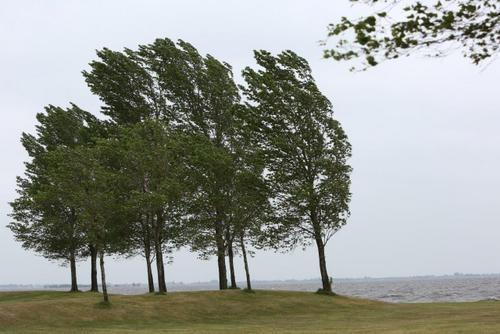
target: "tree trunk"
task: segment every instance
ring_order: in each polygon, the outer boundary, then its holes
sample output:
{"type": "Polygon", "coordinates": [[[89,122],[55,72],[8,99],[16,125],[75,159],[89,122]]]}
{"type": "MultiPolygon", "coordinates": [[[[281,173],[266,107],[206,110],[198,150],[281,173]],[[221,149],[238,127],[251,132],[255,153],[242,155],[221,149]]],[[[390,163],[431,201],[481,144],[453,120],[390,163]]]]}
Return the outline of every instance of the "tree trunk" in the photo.
{"type": "Polygon", "coordinates": [[[148,287],[149,293],[153,293],[155,290],[152,270],[151,250],[150,215],[146,213],[145,220],[146,221],[142,221],[142,233],[143,233],[142,237],[144,248],[144,255],[146,260],[147,268],[148,287]]]}
{"type": "Polygon", "coordinates": [[[158,288],[160,293],[166,293],[167,291],[165,279],[164,266],[163,259],[163,255],[161,247],[161,243],[155,241],[156,262],[158,279],[158,288]]]}
{"type": "Polygon", "coordinates": [[[222,290],[227,289],[227,273],[225,259],[225,249],[223,233],[222,222],[217,222],[215,228],[216,235],[217,255],[218,264],[219,282],[219,289],[222,290]]]}
{"type": "Polygon", "coordinates": [[[75,252],[73,251],[71,251],[70,256],[70,261],[71,281],[71,287],[70,292],[78,292],[77,276],[76,269],[76,259],[75,252]]]}
{"type": "Polygon", "coordinates": [[[246,276],[247,290],[251,291],[252,290],[250,276],[248,263],[246,250],[245,246],[243,232],[240,236],[240,244],[243,256],[245,272],[246,276]]]}
{"type": "Polygon", "coordinates": [[[147,267],[148,287],[149,292],[152,293],[155,291],[154,284],[152,269],[151,262],[151,247],[149,243],[149,241],[146,241],[144,247],[145,245],[145,256],[147,267]]]}
{"type": "Polygon", "coordinates": [[[325,246],[322,239],[320,238],[316,238],[317,250],[318,248],[319,262],[320,270],[322,282],[322,291],[327,293],[331,293],[332,292],[332,288],[329,275],[328,274],[326,265],[325,252],[324,250],[325,246]]]}
{"type": "Polygon", "coordinates": [[[153,276],[151,263],[150,259],[146,259],[147,263],[147,267],[148,285],[148,289],[149,293],[154,293],[155,291],[154,281],[153,276]]]}
{"type": "Polygon", "coordinates": [[[236,278],[235,279],[234,259],[233,244],[229,229],[227,229],[226,232],[226,239],[228,256],[229,260],[230,274],[230,279],[231,283],[230,288],[233,289],[237,289],[236,278]]]}
{"type": "Polygon", "coordinates": [[[89,246],[91,258],[91,286],[90,291],[94,292],[98,292],[98,288],[97,269],[97,251],[94,245],[89,246]]]}
{"type": "MultiPolygon", "coordinates": [[[[77,274],[76,265],[76,253],[75,238],[74,240],[73,238],[72,246],[70,250],[69,259],[70,265],[71,281],[71,285],[70,292],[78,292],[77,274]]],[[[71,208],[71,217],[70,224],[72,231],[72,237],[74,238],[76,217],[75,210],[71,208]]]]}
{"type": "Polygon", "coordinates": [[[161,223],[163,219],[161,214],[159,212],[157,215],[157,220],[155,225],[154,236],[155,253],[157,270],[158,278],[158,287],[160,293],[166,293],[167,289],[165,280],[165,276],[163,259],[163,255],[161,237],[161,223]]]}
{"type": "Polygon", "coordinates": [[[106,279],[105,275],[104,258],[104,253],[102,250],[99,255],[100,259],[100,265],[101,277],[102,291],[103,295],[103,299],[105,303],[109,303],[109,297],[107,291],[106,279]]]}
{"type": "Polygon", "coordinates": [[[230,276],[231,284],[230,288],[233,289],[238,289],[235,276],[234,261],[234,256],[232,244],[231,242],[228,246],[228,252],[230,271],[230,276]]]}
{"type": "Polygon", "coordinates": [[[321,276],[322,283],[322,287],[321,292],[328,294],[332,293],[332,288],[330,278],[327,271],[326,261],[325,254],[325,244],[322,237],[322,228],[320,223],[317,218],[316,211],[313,207],[310,213],[311,221],[314,232],[314,236],[318,251],[320,272],[321,276]]]}

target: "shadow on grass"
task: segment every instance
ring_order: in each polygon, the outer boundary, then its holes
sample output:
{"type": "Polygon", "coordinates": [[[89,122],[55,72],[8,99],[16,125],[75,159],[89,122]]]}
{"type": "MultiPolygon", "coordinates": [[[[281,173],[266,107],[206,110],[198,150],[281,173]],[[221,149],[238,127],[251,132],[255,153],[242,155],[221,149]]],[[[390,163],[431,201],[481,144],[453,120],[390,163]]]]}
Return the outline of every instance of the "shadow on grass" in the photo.
{"type": "Polygon", "coordinates": [[[328,291],[324,290],[321,288],[319,289],[318,289],[315,293],[319,295],[332,296],[337,296],[337,294],[332,291],[328,291]]]}
{"type": "Polygon", "coordinates": [[[165,296],[168,294],[165,292],[155,292],[150,294],[154,294],[156,296],[165,296]]]}
{"type": "Polygon", "coordinates": [[[110,309],[112,305],[111,304],[109,301],[105,302],[107,301],[102,301],[96,304],[96,308],[103,309],[110,309]]]}

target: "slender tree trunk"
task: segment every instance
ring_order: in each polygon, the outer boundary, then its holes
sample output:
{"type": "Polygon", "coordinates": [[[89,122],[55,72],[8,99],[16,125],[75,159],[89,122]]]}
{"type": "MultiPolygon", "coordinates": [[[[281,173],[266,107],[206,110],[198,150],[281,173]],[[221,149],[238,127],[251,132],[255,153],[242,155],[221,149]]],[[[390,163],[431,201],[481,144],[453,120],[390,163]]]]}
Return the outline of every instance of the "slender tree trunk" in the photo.
{"type": "Polygon", "coordinates": [[[320,238],[316,238],[317,250],[318,248],[319,262],[320,270],[322,282],[322,288],[323,292],[329,293],[332,292],[332,288],[329,275],[328,275],[326,263],[325,252],[325,246],[322,239],[320,238]]]}
{"type": "Polygon", "coordinates": [[[156,261],[158,280],[158,289],[160,293],[165,293],[167,292],[165,279],[164,273],[163,256],[161,248],[162,247],[155,243],[156,255],[156,261]]]}
{"type": "Polygon", "coordinates": [[[234,263],[234,256],[232,244],[231,242],[228,246],[228,252],[230,271],[230,276],[231,284],[230,288],[232,289],[236,289],[238,288],[237,286],[235,274],[234,263]]]}
{"type": "Polygon", "coordinates": [[[247,290],[251,291],[252,289],[251,285],[251,281],[250,277],[249,268],[246,250],[244,241],[244,237],[243,232],[240,236],[240,245],[242,252],[244,263],[245,272],[246,276],[247,290]]]}
{"type": "Polygon", "coordinates": [[[109,303],[109,298],[107,290],[106,278],[105,275],[104,256],[104,252],[102,250],[99,255],[100,259],[100,260],[101,282],[102,286],[103,299],[105,303],[109,303]]]}
{"type": "Polygon", "coordinates": [[[97,269],[97,251],[94,245],[89,246],[91,258],[91,286],[90,291],[94,292],[98,292],[98,288],[97,269]]]}
{"type": "Polygon", "coordinates": [[[148,289],[149,293],[154,293],[155,291],[154,281],[153,274],[152,270],[151,261],[150,259],[146,259],[147,263],[147,267],[148,285],[148,289]]]}
{"type": "Polygon", "coordinates": [[[154,284],[152,269],[151,262],[151,247],[149,243],[149,241],[146,241],[144,247],[145,245],[145,256],[147,267],[148,287],[149,292],[152,293],[155,291],[154,284]]]}
{"type": "Polygon", "coordinates": [[[75,252],[73,249],[70,254],[70,262],[71,282],[71,287],[70,292],[77,292],[78,290],[77,278],[76,267],[76,259],[75,252]]]}
{"type": "Polygon", "coordinates": [[[155,253],[157,270],[158,280],[158,289],[160,293],[166,293],[167,291],[165,279],[164,268],[163,259],[163,255],[161,247],[161,243],[155,241],[155,253]]]}
{"type": "Polygon", "coordinates": [[[152,293],[155,291],[153,276],[152,270],[151,251],[151,244],[150,221],[150,215],[146,213],[145,221],[142,222],[142,228],[143,238],[142,238],[144,245],[144,253],[146,261],[147,266],[148,288],[149,292],[152,293]]]}
{"type": "Polygon", "coordinates": [[[216,234],[217,258],[218,262],[219,284],[219,289],[222,290],[227,289],[227,273],[225,259],[225,249],[223,233],[222,222],[217,222],[215,228],[216,234]]]}
{"type": "Polygon", "coordinates": [[[229,260],[230,274],[230,279],[231,283],[230,288],[233,289],[237,289],[236,279],[235,276],[234,261],[233,242],[230,233],[229,229],[226,229],[226,240],[228,256],[229,260]]]}
{"type": "MultiPolygon", "coordinates": [[[[69,260],[70,264],[71,284],[70,292],[78,292],[77,274],[76,265],[76,249],[75,244],[73,238],[72,248],[70,249],[69,260]]],[[[75,210],[71,208],[70,213],[71,211],[71,216],[70,225],[72,232],[72,236],[74,239],[75,231],[76,217],[75,210]]]]}
{"type": "Polygon", "coordinates": [[[316,212],[313,208],[310,213],[311,221],[314,232],[314,236],[317,247],[319,260],[319,264],[322,283],[322,292],[327,293],[332,293],[332,288],[330,278],[327,271],[326,261],[325,254],[325,244],[322,237],[321,225],[317,218],[316,212]]]}
{"type": "Polygon", "coordinates": [[[160,293],[166,293],[167,289],[165,279],[163,256],[161,237],[161,230],[162,220],[163,220],[162,216],[159,212],[157,215],[157,219],[155,227],[154,236],[155,253],[157,269],[158,279],[158,288],[160,293]]]}

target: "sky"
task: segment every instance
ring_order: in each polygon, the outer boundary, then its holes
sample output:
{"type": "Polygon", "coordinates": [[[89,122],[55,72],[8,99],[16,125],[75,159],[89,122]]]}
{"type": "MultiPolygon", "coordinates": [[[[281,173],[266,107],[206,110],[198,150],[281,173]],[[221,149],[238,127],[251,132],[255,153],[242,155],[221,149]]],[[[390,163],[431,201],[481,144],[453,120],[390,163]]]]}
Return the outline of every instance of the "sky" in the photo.
{"type": "MultiPolygon", "coordinates": [[[[191,43],[203,54],[208,53],[232,65],[237,80],[241,82],[240,72],[246,66],[254,66],[252,50],[263,49],[276,53],[289,48],[308,60],[319,88],[333,103],[336,118],[341,122],[353,145],[351,216],[347,225],[332,238],[327,248],[327,265],[332,277],[378,277],[475,273],[500,273],[500,195],[500,60],[484,68],[474,66],[458,52],[440,60],[417,56],[386,63],[364,72],[349,73],[350,65],[323,59],[319,41],[325,38],[327,25],[343,15],[355,17],[361,11],[347,0],[327,1],[256,0],[252,1],[208,0],[170,1],[78,0],[31,1],[3,1],[0,12],[0,139],[2,160],[0,178],[0,284],[69,283],[69,269],[24,250],[5,226],[10,222],[8,202],[15,198],[15,176],[23,174],[23,162],[28,158],[19,140],[22,132],[33,132],[36,114],[49,104],[67,107],[70,101],[98,115],[101,104],[90,92],[81,75],[101,47],[119,50],[151,42],[156,38],[182,39],[191,43]]],[[[316,249],[312,248],[287,253],[259,252],[250,261],[251,276],[258,280],[319,278],[316,249]]],[[[175,251],[173,262],[167,266],[167,281],[186,282],[207,281],[217,278],[216,260],[202,261],[186,250],[175,251]]],[[[107,261],[107,278],[112,283],[146,282],[145,262],[142,258],[118,259],[109,257],[107,261]]],[[[78,266],[78,277],[81,284],[90,282],[90,263],[81,261],[78,266]]],[[[238,279],[243,280],[242,262],[236,262],[238,279]]]]}

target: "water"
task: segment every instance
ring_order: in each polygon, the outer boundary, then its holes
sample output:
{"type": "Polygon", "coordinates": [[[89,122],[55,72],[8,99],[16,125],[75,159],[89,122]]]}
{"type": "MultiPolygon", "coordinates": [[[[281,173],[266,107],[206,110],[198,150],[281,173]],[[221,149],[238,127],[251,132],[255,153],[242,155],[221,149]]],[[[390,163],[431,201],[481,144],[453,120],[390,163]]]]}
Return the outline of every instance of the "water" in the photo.
{"type": "MultiPolygon", "coordinates": [[[[374,279],[370,278],[358,279],[338,279],[334,281],[334,291],[338,294],[390,302],[459,302],[463,301],[500,300],[500,275],[458,275],[454,276],[419,277],[409,278],[390,278],[374,279]]],[[[254,289],[283,290],[306,291],[316,291],[320,285],[320,280],[308,280],[304,281],[294,280],[287,281],[257,281],[252,283],[254,289]]],[[[217,282],[210,282],[185,284],[179,283],[171,283],[167,284],[168,291],[185,291],[214,290],[218,288],[217,282]]],[[[147,292],[147,285],[143,284],[110,284],[108,289],[111,293],[122,294],[141,294],[147,292]]],[[[67,290],[68,286],[33,286],[0,286],[0,290],[38,290],[42,289],[61,290],[67,290]]],[[[88,289],[87,285],[79,287],[83,290],[88,289]]],[[[244,286],[244,282],[240,282],[238,286],[244,286]]]]}

